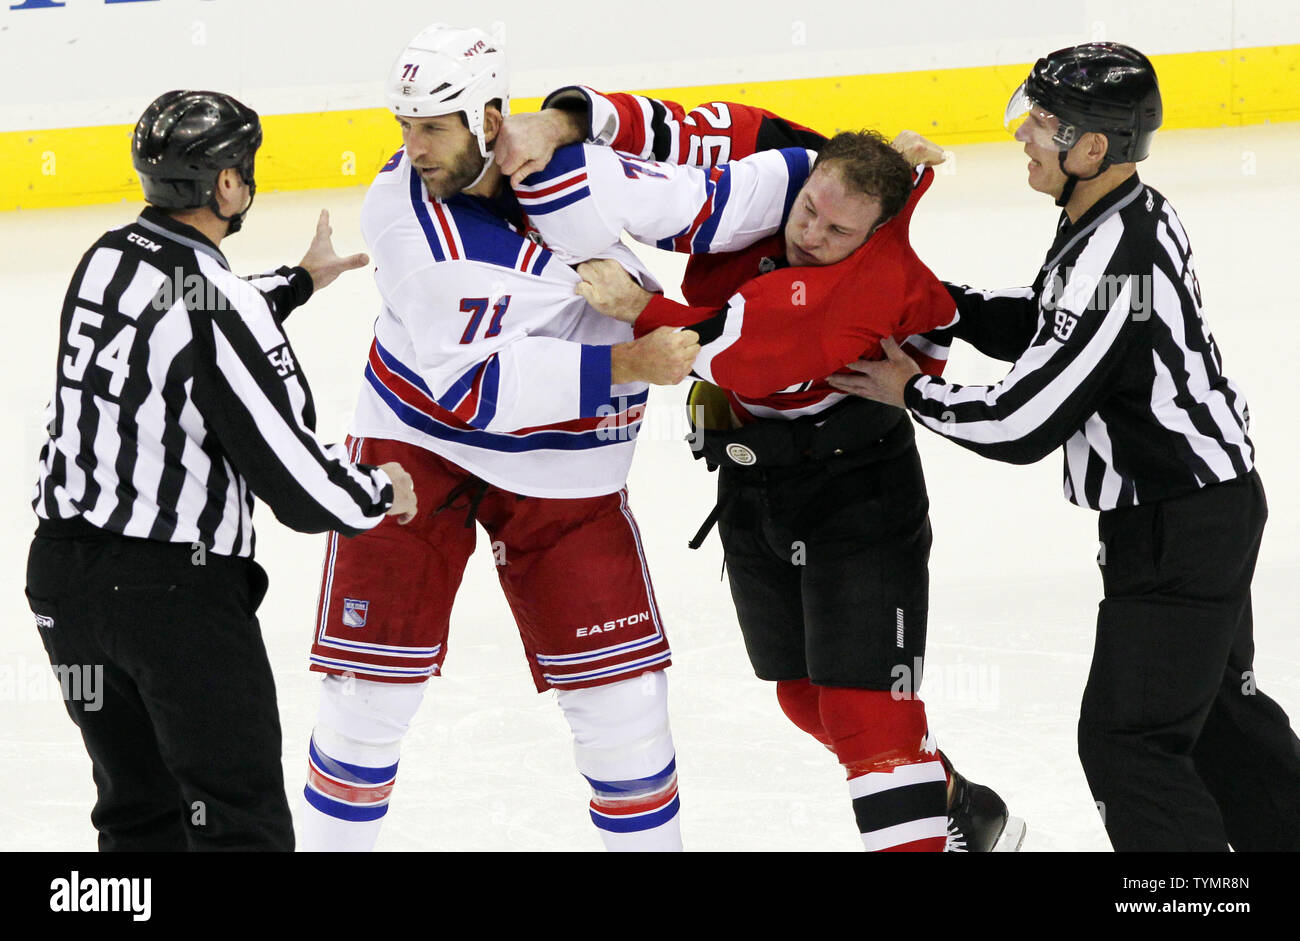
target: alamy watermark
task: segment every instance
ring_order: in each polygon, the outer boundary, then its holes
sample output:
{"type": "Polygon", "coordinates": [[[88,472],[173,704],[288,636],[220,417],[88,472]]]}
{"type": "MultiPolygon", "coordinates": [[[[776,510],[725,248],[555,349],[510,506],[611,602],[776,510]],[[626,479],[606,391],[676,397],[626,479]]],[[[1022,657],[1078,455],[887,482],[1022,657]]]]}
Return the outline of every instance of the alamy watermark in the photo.
{"type": "Polygon", "coordinates": [[[61,699],[67,702],[80,702],[86,712],[98,712],[104,704],[103,664],[51,664],[41,661],[28,661],[20,657],[17,663],[0,664],[0,701],[49,701],[61,699]]]}
{"type": "MultiPolygon", "coordinates": [[[[192,310],[220,311],[234,309],[230,298],[210,280],[200,273],[177,268],[170,277],[163,280],[150,303],[154,310],[167,311],[179,303],[192,310]]],[[[157,250],[159,246],[146,237],[132,232],[127,238],[149,251],[157,250]]]]}
{"type": "Polygon", "coordinates": [[[941,702],[984,709],[996,709],[1000,703],[1000,672],[997,665],[961,662],[926,665],[921,657],[915,657],[911,664],[899,663],[891,668],[890,697],[898,701],[922,698],[927,702],[941,702]],[[926,683],[923,692],[921,686],[923,672],[926,683]]]}
{"type": "Polygon", "coordinates": [[[600,420],[595,429],[597,439],[603,441],[629,441],[633,439],[659,441],[686,441],[693,452],[703,448],[703,436],[707,429],[703,425],[705,410],[703,406],[650,408],[646,403],[632,404],[628,397],[620,397],[615,403],[598,406],[597,416],[600,420]]]}
{"type": "Polygon", "coordinates": [[[148,921],[151,916],[152,877],[105,877],[83,876],[75,869],[67,876],[51,880],[49,908],[53,912],[111,912],[130,913],[133,921],[148,921]]]}
{"type": "Polygon", "coordinates": [[[1040,294],[1040,307],[1044,312],[1057,314],[1054,320],[1054,334],[1063,342],[1069,339],[1077,323],[1078,316],[1086,311],[1109,311],[1127,294],[1131,318],[1138,322],[1149,320],[1152,312],[1154,284],[1152,275],[1100,274],[1080,272],[1075,268],[1051,270],[1040,294]]]}

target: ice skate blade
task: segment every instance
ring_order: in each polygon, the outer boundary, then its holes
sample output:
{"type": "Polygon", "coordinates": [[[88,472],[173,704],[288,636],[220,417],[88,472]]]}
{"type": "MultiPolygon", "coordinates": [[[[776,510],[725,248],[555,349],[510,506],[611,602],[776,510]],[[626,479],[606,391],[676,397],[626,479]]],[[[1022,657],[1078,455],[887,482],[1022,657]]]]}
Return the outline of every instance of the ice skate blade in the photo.
{"type": "Polygon", "coordinates": [[[1014,817],[1008,817],[1007,823],[992,849],[993,852],[1019,852],[1027,830],[1024,819],[1014,817]]]}

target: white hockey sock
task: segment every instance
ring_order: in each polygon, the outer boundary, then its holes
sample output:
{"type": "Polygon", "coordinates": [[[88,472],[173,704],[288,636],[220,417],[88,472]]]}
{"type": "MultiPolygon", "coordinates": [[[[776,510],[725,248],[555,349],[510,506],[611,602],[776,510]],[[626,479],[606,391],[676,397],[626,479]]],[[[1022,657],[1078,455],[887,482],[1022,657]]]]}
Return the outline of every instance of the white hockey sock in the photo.
{"type": "Polygon", "coordinates": [[[302,851],[372,851],[388,806],[396,775],[401,741],[422,698],[426,684],[390,684],[329,675],[324,678],[318,720],[309,745],[308,772],[304,798],[295,822],[298,849],[302,851]]]}
{"type": "Polygon", "coordinates": [[[678,851],[682,850],[674,750],[668,723],[666,677],[662,670],[601,687],[558,691],[557,698],[574,734],[576,764],[592,787],[590,815],[608,851],[678,851]]]}

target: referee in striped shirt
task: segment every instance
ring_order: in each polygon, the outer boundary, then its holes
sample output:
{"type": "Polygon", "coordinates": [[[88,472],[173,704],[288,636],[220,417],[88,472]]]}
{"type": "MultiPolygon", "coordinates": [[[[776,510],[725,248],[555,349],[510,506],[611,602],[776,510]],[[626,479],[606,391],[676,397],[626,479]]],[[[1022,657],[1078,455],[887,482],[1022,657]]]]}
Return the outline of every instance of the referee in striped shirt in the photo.
{"type": "Polygon", "coordinates": [[[98,798],[91,815],[101,850],[291,850],[295,842],[281,772],[281,739],[273,679],[255,613],[268,585],[265,573],[253,560],[252,496],[261,497],[285,524],[302,531],[358,533],[395,514],[405,522],[416,510],[410,479],[397,464],[373,467],[354,463],[342,448],[318,442],[312,398],[281,325],[287,315],[342,272],[368,263],[364,254],[341,259],[333,252],[325,213],[302,265],[245,281],[233,275],[218,245],[239,228],[254,196],[254,157],[262,136],[257,114],[225,94],[169,91],[150,105],[136,127],[132,153],[149,205],[135,222],[106,232],[84,255],[64,299],[57,373],[34,505],[39,521],[28,562],[27,595],[55,671],[94,671],[96,697],[65,700],[91,757],[98,798]]]}
{"type": "Polygon", "coordinates": [[[1029,158],[1029,186],[1052,196],[1063,209],[1055,240],[1031,288],[986,292],[950,286],[958,307],[958,321],[930,341],[942,345],[954,334],[992,357],[1015,363],[1005,379],[993,386],[963,386],[924,376],[892,343],[885,361],[853,365],[862,375],[833,378],[838,388],[907,408],[925,426],[984,456],[1014,463],[1034,462],[1064,444],[1066,497],[1098,511],[1104,598],[1099,609],[1094,657],[1083,700],[1078,731],[1081,762],[1115,850],[1300,850],[1300,745],[1283,710],[1254,686],[1250,587],[1267,511],[1248,430],[1248,410],[1240,389],[1223,374],[1220,354],[1204,321],[1188,238],[1172,207],[1135,174],[1162,116],[1154,68],[1139,51],[1113,43],[1089,43],[1041,58],[1006,109],[1029,158]]]}

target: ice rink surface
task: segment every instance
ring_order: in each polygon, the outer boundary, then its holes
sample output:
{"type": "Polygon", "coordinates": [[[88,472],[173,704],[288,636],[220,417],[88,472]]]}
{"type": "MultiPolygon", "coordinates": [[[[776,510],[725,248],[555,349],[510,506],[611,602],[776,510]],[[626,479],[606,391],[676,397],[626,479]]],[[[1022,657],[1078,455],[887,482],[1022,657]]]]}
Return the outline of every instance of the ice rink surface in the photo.
{"type": "MultiPolygon", "coordinates": [[[[931,497],[934,533],[928,663],[922,693],[939,743],[968,777],[994,786],[1029,826],[1025,851],[1109,849],[1075,754],[1075,722],[1091,654],[1095,607],[1100,596],[1095,515],[1062,499],[1060,454],[1028,467],[994,464],[918,428],[931,497]]],[[[714,481],[681,442],[683,387],[653,393],[629,485],[674,654],[669,702],[680,773],[684,840],[689,851],[860,850],[841,769],[829,754],[782,717],[772,688],[750,672],[725,584],[716,532],[694,553],[685,544],[712,506],[714,481]]],[[[1173,202],[1191,238],[1207,315],[1229,375],[1244,389],[1271,514],[1254,584],[1258,684],[1300,718],[1300,510],[1297,378],[1288,356],[1300,346],[1293,221],[1300,209],[1300,124],[1161,133],[1140,175],[1173,202]]],[[[22,590],[33,516],[30,508],[44,407],[52,389],[61,298],[78,259],[104,229],[131,221],[140,203],[0,214],[0,297],[5,320],[3,436],[11,443],[0,481],[0,612],[0,850],[91,850],[96,844],[88,816],[95,794],[85,749],[49,682],[50,671],[22,590]]],[[[445,676],[434,680],[405,743],[397,787],[378,847],[383,850],[596,850],[601,845],[586,813],[587,787],[573,766],[568,730],[551,694],[536,695],[482,534],[456,603],[445,676]]],[[[1052,239],[1056,212],[1049,199],[1029,190],[1018,144],[964,146],[924,199],[913,222],[913,243],[938,276],[987,288],[1030,282],[1052,239]]],[[[263,506],[257,510],[258,556],[272,583],[259,614],[280,692],[286,783],[292,804],[299,802],[320,677],[305,669],[325,538],[291,533],[263,506]]],[[[316,399],[322,437],[338,441],[346,432],[378,302],[369,273],[354,271],[292,316],[287,327],[316,399]]],[[[318,209],[330,208],[339,252],[361,250],[358,217],[364,189],[259,194],[245,230],[222,245],[237,273],[296,263],[310,240],[318,209]]],[[[959,346],[946,373],[957,382],[996,382],[1006,368],[959,346]]],[[[672,282],[675,259],[652,259],[672,282]]]]}

